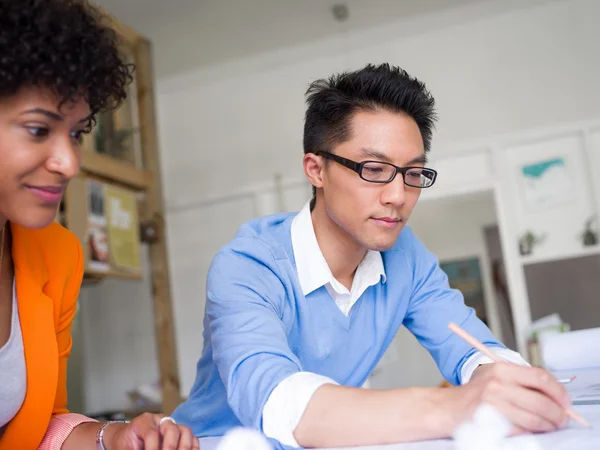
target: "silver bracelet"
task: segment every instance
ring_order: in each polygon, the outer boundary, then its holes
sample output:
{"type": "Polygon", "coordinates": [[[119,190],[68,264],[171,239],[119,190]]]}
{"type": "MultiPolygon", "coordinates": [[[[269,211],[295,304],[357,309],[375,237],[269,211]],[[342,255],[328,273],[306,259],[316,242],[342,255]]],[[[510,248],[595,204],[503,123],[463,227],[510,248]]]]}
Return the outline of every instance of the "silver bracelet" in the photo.
{"type": "Polygon", "coordinates": [[[98,430],[96,440],[96,444],[97,450],[109,450],[105,447],[104,442],[104,433],[107,428],[111,425],[117,423],[131,423],[128,421],[120,420],[117,420],[113,421],[109,421],[104,423],[102,427],[98,430]]]}

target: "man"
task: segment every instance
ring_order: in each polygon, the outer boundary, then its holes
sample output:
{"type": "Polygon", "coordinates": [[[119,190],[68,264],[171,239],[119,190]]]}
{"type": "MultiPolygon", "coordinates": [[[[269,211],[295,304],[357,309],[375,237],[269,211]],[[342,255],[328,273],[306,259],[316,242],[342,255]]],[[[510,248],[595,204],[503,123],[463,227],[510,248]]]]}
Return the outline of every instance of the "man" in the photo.
{"type": "Polygon", "coordinates": [[[513,422],[516,432],[553,430],[564,424],[568,397],[563,387],[544,370],[529,367],[519,355],[503,347],[465,304],[460,293],[449,288],[447,279],[435,258],[405,225],[423,189],[434,185],[437,172],[426,167],[435,117],[434,100],[423,84],[400,69],[383,64],[317,81],[309,87],[304,134],[304,172],[314,188],[314,199],[298,214],[283,214],[261,218],[243,225],[234,239],[216,255],[208,275],[203,355],[198,362],[197,378],[188,401],[173,416],[193,429],[197,436],[221,435],[232,427],[242,425],[260,429],[281,448],[357,446],[448,437],[484,401],[493,404],[513,422]],[[405,325],[431,354],[445,378],[458,387],[442,388],[412,388],[375,391],[361,388],[401,326],[405,325]],[[448,330],[449,321],[458,324],[513,364],[493,364],[448,330]]]}

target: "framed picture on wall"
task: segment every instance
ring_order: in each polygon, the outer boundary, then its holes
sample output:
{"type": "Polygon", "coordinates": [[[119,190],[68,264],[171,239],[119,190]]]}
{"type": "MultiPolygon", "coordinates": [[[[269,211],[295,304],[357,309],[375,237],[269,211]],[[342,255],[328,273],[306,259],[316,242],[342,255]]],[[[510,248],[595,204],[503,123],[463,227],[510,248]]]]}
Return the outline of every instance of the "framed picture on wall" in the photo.
{"type": "Polygon", "coordinates": [[[450,287],[458,290],[463,294],[466,305],[472,307],[475,311],[477,316],[487,325],[487,314],[485,306],[482,280],[479,259],[476,257],[440,262],[440,267],[448,276],[450,287]]]}
{"type": "Polygon", "coordinates": [[[524,164],[521,168],[523,198],[525,206],[528,210],[532,210],[541,208],[552,207],[570,202],[573,198],[573,190],[572,179],[574,175],[570,173],[565,158],[557,156],[532,163],[524,164]]]}

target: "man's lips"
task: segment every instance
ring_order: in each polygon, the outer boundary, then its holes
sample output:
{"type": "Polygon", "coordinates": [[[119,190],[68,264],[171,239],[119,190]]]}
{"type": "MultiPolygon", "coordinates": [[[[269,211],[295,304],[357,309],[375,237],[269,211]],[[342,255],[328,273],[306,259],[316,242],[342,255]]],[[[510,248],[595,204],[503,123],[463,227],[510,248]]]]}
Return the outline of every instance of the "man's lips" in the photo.
{"type": "Polygon", "coordinates": [[[372,219],[389,223],[393,223],[402,222],[402,220],[401,218],[383,217],[375,217],[372,219]]]}
{"type": "Polygon", "coordinates": [[[374,217],[373,220],[380,226],[384,228],[391,229],[395,228],[404,221],[400,218],[388,217],[374,217]]]}

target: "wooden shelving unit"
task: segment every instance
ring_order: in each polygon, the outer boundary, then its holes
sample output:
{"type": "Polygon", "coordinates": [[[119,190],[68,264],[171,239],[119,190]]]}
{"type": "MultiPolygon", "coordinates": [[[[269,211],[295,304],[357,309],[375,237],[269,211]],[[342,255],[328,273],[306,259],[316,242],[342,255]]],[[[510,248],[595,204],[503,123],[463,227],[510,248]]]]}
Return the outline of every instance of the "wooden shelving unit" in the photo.
{"type": "Polygon", "coordinates": [[[83,152],[82,158],[81,171],[86,174],[103,178],[132,188],[132,189],[144,191],[152,185],[154,179],[152,171],[144,169],[138,169],[132,164],[120,161],[115,158],[97,153],[93,151],[88,150],[83,152]]]}
{"type": "MultiPolygon", "coordinates": [[[[136,232],[137,242],[128,242],[132,249],[139,249],[140,241],[144,236],[149,247],[150,279],[154,310],[154,325],[156,334],[162,396],[162,412],[169,415],[180,402],[180,384],[176,356],[168,259],[165,230],[163,197],[156,130],[154,86],[151,43],[133,29],[113,19],[113,27],[122,39],[124,51],[129,55],[136,68],[131,99],[136,104],[126,104],[112,113],[111,121],[126,110],[130,112],[135,126],[139,155],[138,161],[121,160],[105,148],[99,150],[94,134],[85,137],[82,152],[82,165],[80,174],[70,184],[67,190],[61,212],[56,218],[79,237],[83,247],[86,265],[84,283],[97,283],[108,277],[140,280],[143,276],[140,270],[123,269],[123,265],[115,265],[111,259],[108,266],[100,270],[95,269],[91,256],[90,211],[96,198],[90,195],[90,183],[98,182],[122,193],[129,199],[129,206],[133,205],[134,214],[129,214],[125,223],[136,232]],[[133,227],[129,221],[136,220],[133,227]],[[143,232],[150,229],[153,233],[143,232]]],[[[100,208],[106,211],[115,205],[111,204],[100,208]]],[[[114,220],[108,221],[107,228],[114,225],[114,220]]]]}

